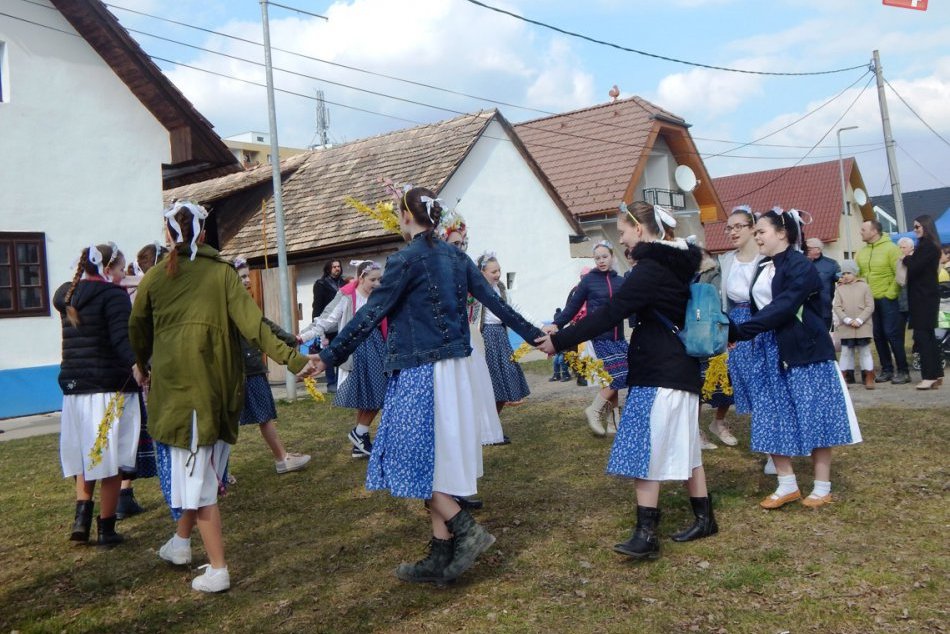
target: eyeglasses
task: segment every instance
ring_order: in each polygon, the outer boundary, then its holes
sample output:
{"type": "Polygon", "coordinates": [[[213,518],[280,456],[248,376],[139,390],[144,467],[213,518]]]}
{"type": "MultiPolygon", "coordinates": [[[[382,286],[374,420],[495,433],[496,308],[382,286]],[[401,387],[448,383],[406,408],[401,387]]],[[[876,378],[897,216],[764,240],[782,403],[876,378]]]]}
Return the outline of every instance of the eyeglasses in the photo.
{"type": "Polygon", "coordinates": [[[724,233],[728,234],[739,231],[743,228],[749,228],[753,226],[748,223],[735,223],[733,224],[727,224],[724,228],[724,233]]]}

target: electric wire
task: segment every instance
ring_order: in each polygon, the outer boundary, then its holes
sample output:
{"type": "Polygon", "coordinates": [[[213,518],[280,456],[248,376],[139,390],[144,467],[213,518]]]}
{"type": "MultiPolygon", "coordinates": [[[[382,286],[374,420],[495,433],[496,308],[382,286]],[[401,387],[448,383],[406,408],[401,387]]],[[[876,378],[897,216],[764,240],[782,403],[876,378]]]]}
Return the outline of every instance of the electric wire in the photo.
{"type": "Polygon", "coordinates": [[[328,18],[325,16],[307,11],[296,7],[286,5],[267,0],[266,3],[267,5],[274,6],[282,8],[299,13],[322,19],[328,22],[328,18]]]}
{"type": "Polygon", "coordinates": [[[884,82],[890,89],[917,119],[946,145],[950,146],[950,142],[933,128],[930,124],[921,117],[916,111],[885,78],[884,82]]]}
{"type": "Polygon", "coordinates": [[[908,151],[904,149],[901,145],[897,144],[897,148],[902,152],[914,163],[924,172],[929,175],[932,179],[942,186],[944,187],[948,187],[947,183],[942,180],[923,165],[912,156],[908,151]]]}
{"type": "Polygon", "coordinates": [[[720,66],[684,60],[632,48],[602,40],[555,26],[538,20],[531,19],[503,9],[489,5],[479,0],[465,0],[469,3],[500,14],[506,15],[524,22],[596,44],[639,55],[694,67],[738,73],[771,76],[814,76],[840,73],[867,67],[867,63],[850,67],[822,71],[798,72],[757,71],[720,66]]]}

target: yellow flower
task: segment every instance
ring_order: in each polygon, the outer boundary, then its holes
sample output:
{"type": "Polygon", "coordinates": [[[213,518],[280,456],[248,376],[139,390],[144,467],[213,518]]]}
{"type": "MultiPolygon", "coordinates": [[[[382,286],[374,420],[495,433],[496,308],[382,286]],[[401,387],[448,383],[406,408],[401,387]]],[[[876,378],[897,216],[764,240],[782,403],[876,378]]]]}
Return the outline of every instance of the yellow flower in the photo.
{"type": "Polygon", "coordinates": [[[733,390],[729,379],[727,363],[727,353],[722,354],[709,358],[704,383],[701,390],[703,398],[709,400],[718,389],[726,396],[733,395],[733,390]]]}
{"type": "Polygon", "coordinates": [[[511,361],[518,362],[526,355],[534,349],[526,342],[522,342],[516,350],[515,349],[510,357],[511,361]]]}
{"type": "Polygon", "coordinates": [[[306,377],[303,382],[307,391],[314,401],[318,403],[321,403],[325,402],[326,398],[324,394],[318,391],[315,379],[311,377],[306,377]]]}
{"type": "Polygon", "coordinates": [[[99,424],[96,439],[89,455],[90,467],[93,468],[99,465],[102,461],[102,456],[104,451],[108,446],[108,435],[113,423],[119,420],[124,410],[124,395],[120,392],[116,392],[109,400],[105,411],[99,424]]]}
{"type": "Polygon", "coordinates": [[[390,201],[380,201],[376,203],[374,207],[370,207],[364,203],[352,197],[347,197],[344,201],[347,205],[366,215],[380,222],[384,229],[392,233],[399,235],[401,234],[398,215],[394,212],[394,204],[390,201]]]}
{"type": "Polygon", "coordinates": [[[611,384],[613,380],[611,376],[605,369],[602,360],[587,356],[581,356],[576,352],[564,352],[565,361],[574,372],[584,378],[590,383],[598,383],[603,387],[607,387],[611,384]]]}

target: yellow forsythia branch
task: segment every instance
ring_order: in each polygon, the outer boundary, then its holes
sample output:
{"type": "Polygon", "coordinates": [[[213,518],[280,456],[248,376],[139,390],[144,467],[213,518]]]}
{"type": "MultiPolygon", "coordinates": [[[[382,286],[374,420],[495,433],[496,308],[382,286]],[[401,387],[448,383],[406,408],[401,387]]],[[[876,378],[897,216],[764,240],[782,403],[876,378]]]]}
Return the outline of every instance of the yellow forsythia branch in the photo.
{"type": "Polygon", "coordinates": [[[382,201],[375,203],[373,208],[360,201],[352,197],[348,197],[344,199],[345,204],[353,208],[359,212],[376,220],[382,225],[385,230],[400,235],[399,220],[398,216],[395,211],[393,202],[389,201],[382,201]]]}
{"type": "Polygon", "coordinates": [[[717,390],[721,390],[724,395],[733,395],[733,390],[729,380],[727,362],[727,353],[722,354],[709,358],[704,382],[701,392],[704,399],[710,399],[717,390]]]}
{"type": "Polygon", "coordinates": [[[611,376],[604,368],[602,360],[587,356],[582,357],[576,352],[564,352],[564,358],[570,368],[577,374],[583,377],[590,383],[597,382],[603,387],[608,387],[613,380],[611,376]]]}
{"type": "Polygon", "coordinates": [[[518,362],[526,355],[534,349],[526,342],[522,342],[516,350],[515,349],[510,357],[511,361],[518,362]]]}
{"type": "Polygon", "coordinates": [[[324,394],[318,391],[315,379],[311,377],[306,377],[303,382],[307,391],[313,400],[318,403],[322,403],[325,402],[326,398],[324,394]]]}
{"type": "Polygon", "coordinates": [[[108,446],[108,435],[113,423],[119,420],[124,410],[124,395],[120,392],[116,392],[109,400],[104,414],[99,424],[96,439],[89,455],[90,467],[93,468],[97,466],[102,462],[103,452],[108,446]]]}

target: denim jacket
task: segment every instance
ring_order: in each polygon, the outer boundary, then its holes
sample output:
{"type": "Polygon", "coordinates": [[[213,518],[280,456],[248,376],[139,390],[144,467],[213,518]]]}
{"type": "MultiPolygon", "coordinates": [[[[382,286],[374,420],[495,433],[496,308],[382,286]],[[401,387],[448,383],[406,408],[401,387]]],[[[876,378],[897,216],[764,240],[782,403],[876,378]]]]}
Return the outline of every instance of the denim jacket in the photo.
{"type": "Polygon", "coordinates": [[[473,262],[459,249],[440,240],[428,241],[423,232],[413,238],[407,246],[387,259],[380,285],[329,346],[319,354],[326,365],[340,365],[385,317],[389,318],[384,368],[386,372],[423,365],[445,359],[470,356],[471,350],[466,304],[469,293],[529,343],[544,335],[509,306],[491,288],[473,262]]]}

